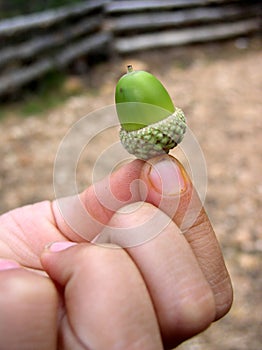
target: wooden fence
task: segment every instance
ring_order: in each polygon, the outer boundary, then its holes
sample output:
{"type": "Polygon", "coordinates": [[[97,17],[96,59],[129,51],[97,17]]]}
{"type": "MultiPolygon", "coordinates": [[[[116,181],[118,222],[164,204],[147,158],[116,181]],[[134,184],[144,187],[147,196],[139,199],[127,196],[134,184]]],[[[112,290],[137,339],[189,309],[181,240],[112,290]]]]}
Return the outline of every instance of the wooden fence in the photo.
{"type": "Polygon", "coordinates": [[[229,38],[261,31],[261,20],[262,8],[261,1],[220,0],[87,0],[76,4],[38,13],[6,19],[0,21],[0,95],[7,94],[33,80],[37,79],[52,69],[62,69],[80,57],[86,57],[95,52],[103,52],[109,55],[121,55],[141,50],[154,49],[229,38]]]}

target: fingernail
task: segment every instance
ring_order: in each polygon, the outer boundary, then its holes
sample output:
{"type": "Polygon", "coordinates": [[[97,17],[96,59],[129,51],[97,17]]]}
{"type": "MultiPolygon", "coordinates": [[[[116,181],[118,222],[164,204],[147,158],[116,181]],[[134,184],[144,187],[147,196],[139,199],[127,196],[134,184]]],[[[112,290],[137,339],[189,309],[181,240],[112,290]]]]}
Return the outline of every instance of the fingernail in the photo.
{"type": "Polygon", "coordinates": [[[161,159],[156,163],[152,165],[149,174],[149,178],[152,185],[156,190],[158,192],[165,195],[178,195],[186,190],[186,175],[184,171],[179,164],[175,159],[167,158],[163,158],[165,159],[161,159]]]}
{"type": "Polygon", "coordinates": [[[73,242],[65,241],[61,241],[63,242],[53,242],[48,244],[45,248],[52,252],[59,252],[64,250],[70,247],[77,245],[77,243],[73,242]]]}
{"type": "Polygon", "coordinates": [[[22,266],[15,261],[6,259],[0,259],[0,271],[2,271],[12,269],[20,268],[22,266]]]}

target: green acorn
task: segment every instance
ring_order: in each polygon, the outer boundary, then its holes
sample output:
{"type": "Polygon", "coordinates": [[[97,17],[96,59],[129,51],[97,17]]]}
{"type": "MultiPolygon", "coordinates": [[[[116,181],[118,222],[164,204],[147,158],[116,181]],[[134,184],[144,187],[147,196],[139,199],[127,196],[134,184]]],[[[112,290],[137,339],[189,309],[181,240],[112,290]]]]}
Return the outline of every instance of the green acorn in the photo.
{"type": "Polygon", "coordinates": [[[121,142],[128,152],[142,159],[148,159],[155,156],[167,153],[179,143],[182,141],[186,128],[186,120],[183,112],[180,108],[175,107],[167,91],[160,81],[150,73],[143,71],[134,71],[131,65],[129,65],[127,73],[121,77],[116,86],[115,95],[116,109],[121,126],[120,135],[121,142]]]}

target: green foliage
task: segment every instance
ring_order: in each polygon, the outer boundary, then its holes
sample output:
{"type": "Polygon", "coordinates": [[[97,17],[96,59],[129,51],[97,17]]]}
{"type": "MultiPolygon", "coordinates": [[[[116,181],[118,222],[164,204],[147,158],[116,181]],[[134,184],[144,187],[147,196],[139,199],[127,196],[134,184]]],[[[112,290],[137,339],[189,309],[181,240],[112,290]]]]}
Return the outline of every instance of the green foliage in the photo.
{"type": "Polygon", "coordinates": [[[29,91],[25,93],[25,95],[21,104],[21,113],[26,116],[36,114],[40,114],[50,108],[54,107],[63,101],[66,97],[63,92],[63,84],[66,78],[65,74],[55,71],[48,73],[37,85],[34,92],[29,91]]]}
{"type": "Polygon", "coordinates": [[[19,100],[15,102],[11,101],[0,104],[0,119],[8,117],[10,114],[14,114],[19,115],[25,117],[33,115],[40,115],[53,108],[61,104],[72,95],[76,95],[82,92],[81,88],[75,89],[73,91],[69,90],[65,87],[68,77],[65,73],[57,71],[50,72],[38,82],[32,83],[33,86],[28,86],[28,88],[23,88],[22,95],[19,95],[19,100]]]}

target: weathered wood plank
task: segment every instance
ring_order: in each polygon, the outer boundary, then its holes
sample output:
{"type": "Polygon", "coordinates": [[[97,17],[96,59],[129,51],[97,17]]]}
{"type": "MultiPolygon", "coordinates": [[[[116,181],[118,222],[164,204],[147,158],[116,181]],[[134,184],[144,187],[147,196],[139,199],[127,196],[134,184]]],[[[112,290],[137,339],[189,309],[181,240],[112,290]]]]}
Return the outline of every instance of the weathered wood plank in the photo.
{"type": "Polygon", "coordinates": [[[43,59],[38,60],[33,64],[28,67],[22,67],[18,68],[10,73],[0,77],[0,95],[11,91],[35,79],[40,77],[52,69],[59,68],[68,64],[76,58],[82,55],[86,55],[91,52],[108,44],[110,40],[110,33],[99,33],[92,36],[93,37],[86,38],[80,41],[66,47],[54,57],[47,57],[43,59]]]}
{"type": "Polygon", "coordinates": [[[57,31],[46,35],[41,35],[34,38],[21,44],[15,46],[11,46],[4,49],[0,50],[0,66],[5,64],[13,60],[22,60],[28,58],[33,58],[37,55],[44,51],[58,47],[65,44],[83,34],[88,34],[89,32],[99,28],[101,25],[102,16],[96,15],[98,16],[86,18],[75,25],[66,27],[62,30],[57,31]]]}
{"type": "Polygon", "coordinates": [[[22,16],[0,22],[0,37],[4,43],[8,41],[6,35],[21,37],[20,33],[27,32],[32,34],[34,38],[26,40],[22,43],[3,48],[0,52],[0,64],[3,68],[4,75],[0,76],[0,95],[4,94],[18,88],[31,81],[39,78],[48,71],[66,66],[78,57],[87,56],[96,50],[105,50],[109,55],[113,52],[122,54],[147,49],[183,45],[198,42],[223,39],[250,33],[261,29],[261,5],[256,1],[249,3],[242,0],[143,0],[118,0],[114,1],[106,0],[87,0],[75,5],[67,6],[37,14],[22,16]],[[35,30],[39,28],[46,28],[46,32],[35,30]],[[54,24],[60,24],[59,29],[54,29],[54,24]],[[32,62],[30,66],[26,65],[28,59],[32,62]],[[113,5],[122,5],[114,10],[113,5]],[[132,32],[132,36],[128,36],[129,30],[132,32]],[[99,10],[92,13],[95,8],[99,10]],[[259,7],[254,7],[254,2],[259,7]],[[131,13],[125,13],[126,9],[131,13]],[[125,37],[121,37],[125,32],[125,37]]]}
{"type": "Polygon", "coordinates": [[[51,10],[44,11],[39,13],[29,14],[31,15],[20,16],[13,18],[0,21],[0,35],[12,35],[16,32],[24,31],[39,27],[47,27],[64,20],[74,16],[86,14],[98,8],[103,7],[107,0],[93,0],[89,1],[85,1],[75,5],[66,6],[51,10]]]}
{"type": "MultiPolygon", "coordinates": [[[[183,8],[195,6],[201,6],[218,3],[223,3],[230,2],[227,0],[169,0],[131,0],[133,1],[127,0],[117,0],[109,2],[105,5],[106,11],[109,14],[113,14],[121,12],[131,12],[149,10],[163,10],[173,8],[177,8],[181,7],[183,8]]],[[[240,1],[238,0],[231,0],[234,1],[240,1]]]]}
{"type": "Polygon", "coordinates": [[[22,68],[14,70],[11,72],[5,75],[0,77],[0,95],[10,92],[18,87],[36,78],[38,78],[53,68],[53,64],[52,60],[48,59],[44,59],[37,62],[26,68],[22,68]]]}
{"type": "Polygon", "coordinates": [[[177,26],[195,23],[201,23],[221,20],[225,21],[231,19],[237,19],[249,16],[253,16],[257,14],[259,7],[250,5],[252,6],[245,7],[241,6],[230,6],[207,8],[198,8],[174,11],[175,12],[168,12],[168,11],[157,13],[156,12],[144,14],[133,14],[121,16],[111,19],[109,23],[110,28],[115,32],[134,30],[153,29],[170,26],[177,26]]]}
{"type": "Polygon", "coordinates": [[[115,50],[121,53],[128,53],[134,51],[163,47],[183,45],[198,42],[203,42],[213,40],[224,39],[248,33],[260,29],[260,19],[250,19],[233,23],[221,24],[198,27],[185,29],[164,31],[156,33],[145,34],[137,35],[133,37],[120,38],[115,40],[115,50]]]}
{"type": "Polygon", "coordinates": [[[92,51],[107,45],[110,42],[111,38],[111,34],[106,32],[101,32],[77,42],[70,45],[66,46],[66,48],[62,50],[56,58],[56,65],[59,67],[65,66],[76,58],[85,55],[91,51],[92,51]]]}

